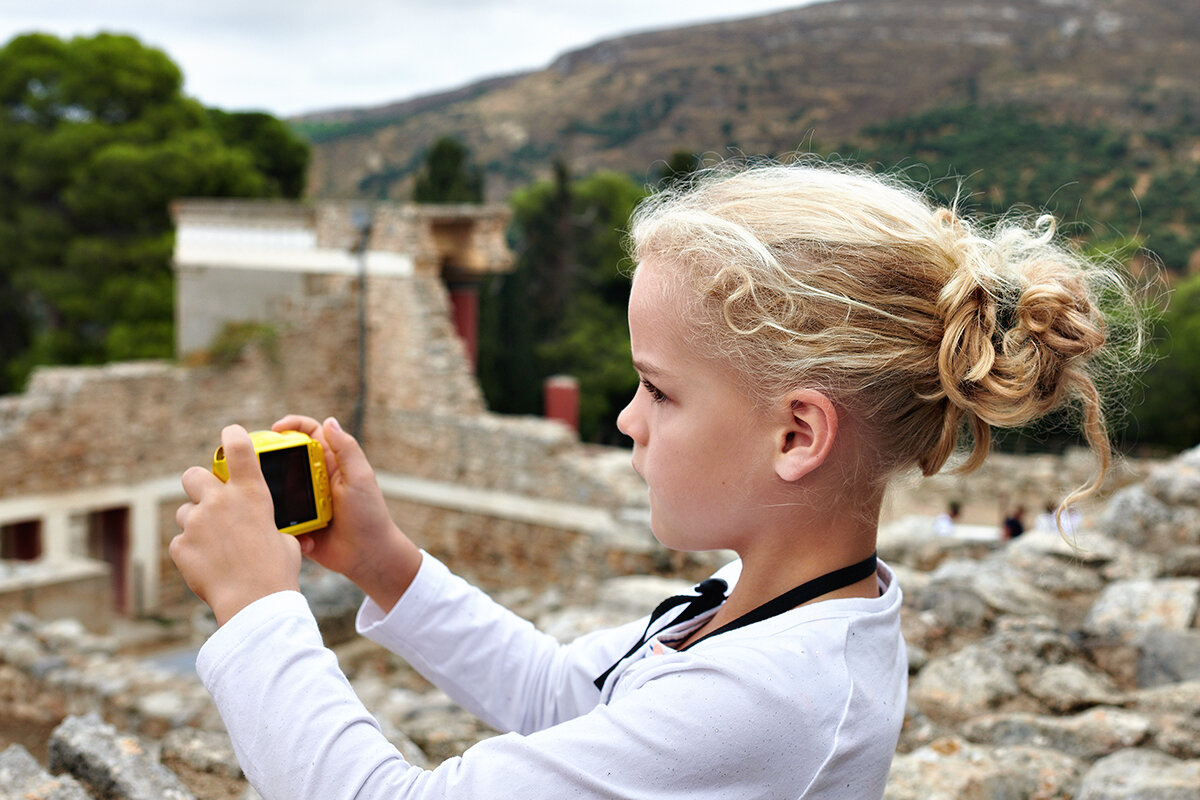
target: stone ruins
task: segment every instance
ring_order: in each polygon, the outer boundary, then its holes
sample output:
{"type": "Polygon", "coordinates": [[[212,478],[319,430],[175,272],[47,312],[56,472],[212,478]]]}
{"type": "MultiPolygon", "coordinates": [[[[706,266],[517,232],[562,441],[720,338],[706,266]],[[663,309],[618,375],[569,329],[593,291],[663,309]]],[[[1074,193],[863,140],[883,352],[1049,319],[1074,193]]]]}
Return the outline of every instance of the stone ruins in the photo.
{"type": "MultiPolygon", "coordinates": [[[[501,417],[487,412],[471,370],[471,278],[509,265],[499,208],[195,201],[177,206],[178,362],[41,370],[25,394],[0,399],[0,443],[8,449],[0,478],[0,700],[0,798],[252,798],[210,701],[193,674],[194,653],[213,624],[166,558],[183,468],[210,462],[218,431],[229,421],[262,428],[287,411],[336,416],[359,432],[397,519],[424,546],[559,639],[640,616],[720,563],[720,553],[685,557],[662,550],[647,530],[644,490],[629,468],[627,451],[582,445],[567,425],[545,419],[501,417]]],[[[1043,798],[1172,800],[1200,796],[1200,447],[1164,464],[1126,464],[1075,526],[1073,542],[1034,524],[1033,513],[1085,478],[1090,465],[1079,455],[1014,457],[996,453],[982,471],[900,484],[889,499],[879,550],[901,577],[911,677],[908,715],[886,795],[890,800],[1043,798]],[[1008,543],[996,535],[1000,515],[1017,504],[1029,509],[1031,531],[1008,543]],[[933,536],[933,517],[952,500],[964,504],[956,535],[933,536]]],[[[430,687],[400,659],[353,635],[351,617],[360,597],[338,577],[309,566],[301,581],[327,641],[386,735],[413,762],[432,767],[493,733],[430,687]]]]}

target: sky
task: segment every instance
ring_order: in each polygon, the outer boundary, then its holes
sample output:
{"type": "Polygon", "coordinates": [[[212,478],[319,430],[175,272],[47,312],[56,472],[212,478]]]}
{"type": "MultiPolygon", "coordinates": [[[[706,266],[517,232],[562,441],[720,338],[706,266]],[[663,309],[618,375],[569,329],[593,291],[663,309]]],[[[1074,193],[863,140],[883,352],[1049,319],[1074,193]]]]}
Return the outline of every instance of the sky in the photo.
{"type": "Polygon", "coordinates": [[[186,93],[207,105],[232,111],[263,110],[281,117],[312,111],[378,105],[468,84],[482,78],[544,67],[561,53],[624,33],[758,15],[806,4],[812,0],[607,0],[598,3],[559,0],[100,0],[0,0],[0,45],[21,33],[40,31],[66,38],[105,31],[132,34],[144,43],[164,50],[183,71],[186,93]]]}

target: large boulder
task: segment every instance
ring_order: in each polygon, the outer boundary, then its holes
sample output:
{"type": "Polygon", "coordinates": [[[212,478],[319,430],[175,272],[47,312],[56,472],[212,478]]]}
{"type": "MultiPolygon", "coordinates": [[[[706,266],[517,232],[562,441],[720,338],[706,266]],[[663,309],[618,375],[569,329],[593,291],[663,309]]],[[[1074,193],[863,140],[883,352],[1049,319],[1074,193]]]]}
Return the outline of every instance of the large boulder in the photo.
{"type": "Polygon", "coordinates": [[[968,743],[957,737],[941,738],[909,754],[898,755],[894,760],[884,796],[885,800],[1014,800],[1018,798],[1038,798],[1042,800],[1073,800],[1085,764],[1064,753],[1031,746],[992,747],[968,743]]]}
{"type": "Polygon", "coordinates": [[[94,713],[83,716],[70,716],[53,732],[49,745],[49,767],[52,772],[68,772],[100,797],[121,798],[125,800],[195,800],[194,796],[173,773],[167,770],[136,737],[123,735],[94,713]]]}
{"type": "Polygon", "coordinates": [[[89,800],[89,796],[82,785],[70,775],[53,776],[44,770],[34,757],[21,745],[12,745],[0,753],[0,797],[27,800],[89,800]]]}
{"type": "Polygon", "coordinates": [[[1080,784],[1077,800],[1194,800],[1200,796],[1200,760],[1183,761],[1154,750],[1144,749],[1129,749],[1117,752],[1098,761],[1086,772],[1080,784]]]}

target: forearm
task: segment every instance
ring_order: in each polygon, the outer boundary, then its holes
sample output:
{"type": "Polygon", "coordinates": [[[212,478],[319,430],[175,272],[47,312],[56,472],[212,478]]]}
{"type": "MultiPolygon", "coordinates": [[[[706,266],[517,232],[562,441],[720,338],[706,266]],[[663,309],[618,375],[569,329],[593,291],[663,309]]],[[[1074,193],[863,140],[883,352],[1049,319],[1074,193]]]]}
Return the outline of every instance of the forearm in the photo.
{"type": "Polygon", "coordinates": [[[418,575],[403,598],[390,612],[369,602],[364,604],[357,621],[359,632],[395,652],[465,708],[499,730],[534,731],[581,714],[596,706],[600,696],[592,681],[637,634],[607,636],[594,635],[565,647],[452,573],[440,561],[426,554],[418,575]]]}
{"type": "Polygon", "coordinates": [[[197,668],[226,725],[239,760],[249,780],[267,800],[334,800],[354,797],[366,777],[384,768],[400,777],[411,771],[414,781],[423,771],[406,763],[385,738],[340,671],[334,654],[322,645],[320,634],[301,594],[286,592],[266,597],[246,608],[210,639],[198,656],[197,668]]]}

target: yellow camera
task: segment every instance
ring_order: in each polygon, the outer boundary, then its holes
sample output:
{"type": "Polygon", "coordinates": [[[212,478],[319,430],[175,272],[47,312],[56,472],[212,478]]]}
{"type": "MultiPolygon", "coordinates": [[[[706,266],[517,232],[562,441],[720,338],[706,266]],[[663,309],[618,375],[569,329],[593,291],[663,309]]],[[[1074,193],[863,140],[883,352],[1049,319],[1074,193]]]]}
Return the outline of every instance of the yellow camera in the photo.
{"type": "MultiPolygon", "coordinates": [[[[332,501],[323,450],[319,442],[299,431],[253,431],[250,435],[273,501],[276,526],[281,532],[296,535],[325,527],[332,520],[332,501]]],[[[214,454],[212,471],[223,482],[229,478],[223,447],[219,447],[214,454]]]]}

